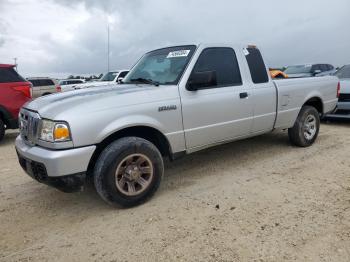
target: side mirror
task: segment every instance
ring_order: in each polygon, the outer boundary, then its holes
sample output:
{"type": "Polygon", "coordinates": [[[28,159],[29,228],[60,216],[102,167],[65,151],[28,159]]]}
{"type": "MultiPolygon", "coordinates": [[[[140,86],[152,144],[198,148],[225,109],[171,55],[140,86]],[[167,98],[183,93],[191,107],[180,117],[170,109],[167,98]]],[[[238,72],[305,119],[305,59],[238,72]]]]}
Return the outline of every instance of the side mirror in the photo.
{"type": "Polygon", "coordinates": [[[314,76],[321,73],[323,72],[320,70],[314,70],[313,73],[314,76]]]}
{"type": "Polygon", "coordinates": [[[124,78],[122,77],[121,77],[117,79],[117,83],[122,83],[124,78]]]}
{"type": "Polygon", "coordinates": [[[217,84],[217,80],[216,71],[206,71],[202,72],[198,72],[192,73],[188,81],[186,88],[190,91],[196,91],[199,89],[203,89],[209,87],[216,86],[217,84]]]}

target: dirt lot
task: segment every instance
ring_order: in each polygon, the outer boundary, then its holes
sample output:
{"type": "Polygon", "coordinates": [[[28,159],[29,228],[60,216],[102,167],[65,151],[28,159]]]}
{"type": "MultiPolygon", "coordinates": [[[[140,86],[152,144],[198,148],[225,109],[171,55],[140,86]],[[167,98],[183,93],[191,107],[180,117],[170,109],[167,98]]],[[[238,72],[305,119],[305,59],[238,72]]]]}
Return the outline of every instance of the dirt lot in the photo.
{"type": "Polygon", "coordinates": [[[200,152],[172,163],[167,163],[165,179],[159,191],[151,201],[137,208],[123,210],[114,209],[104,204],[90,186],[83,193],[65,194],[33,181],[18,166],[13,145],[16,133],[10,133],[0,147],[0,261],[193,261],[350,261],[350,123],[322,124],[319,140],[312,148],[302,149],[290,146],[285,133],[276,133],[226,145],[200,152]]]}

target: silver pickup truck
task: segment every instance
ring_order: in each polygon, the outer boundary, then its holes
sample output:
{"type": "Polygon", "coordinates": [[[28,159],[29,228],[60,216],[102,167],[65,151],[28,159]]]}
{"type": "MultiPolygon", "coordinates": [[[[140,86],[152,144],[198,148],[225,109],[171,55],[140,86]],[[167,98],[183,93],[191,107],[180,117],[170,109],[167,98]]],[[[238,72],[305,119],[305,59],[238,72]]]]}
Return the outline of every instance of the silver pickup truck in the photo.
{"type": "Polygon", "coordinates": [[[91,176],[98,194],[109,204],[127,207],[138,205],[152,196],[159,186],[164,172],[163,158],[168,157],[172,160],[184,155],[215,145],[259,135],[276,130],[288,130],[291,143],[297,146],[306,147],[312,145],[317,138],[320,126],[320,116],[333,110],[337,103],[337,89],[338,79],[334,77],[325,77],[281,80],[275,82],[271,80],[259,50],[254,46],[238,46],[218,44],[200,44],[163,48],[145,54],[133,68],[121,84],[88,89],[53,95],[37,99],[25,105],[20,112],[20,134],[16,140],[16,148],[20,164],[29,175],[38,181],[55,187],[66,192],[72,192],[81,189],[87,177],[91,176]]]}

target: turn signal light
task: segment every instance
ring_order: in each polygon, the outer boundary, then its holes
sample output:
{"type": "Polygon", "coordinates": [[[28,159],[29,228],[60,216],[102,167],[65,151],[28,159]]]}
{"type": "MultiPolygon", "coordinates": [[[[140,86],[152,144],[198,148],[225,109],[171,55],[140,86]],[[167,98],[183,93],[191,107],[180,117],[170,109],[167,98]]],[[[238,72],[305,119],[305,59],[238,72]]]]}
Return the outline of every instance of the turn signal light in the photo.
{"type": "Polygon", "coordinates": [[[54,133],[54,140],[57,141],[64,141],[69,139],[70,137],[70,133],[67,125],[63,124],[58,124],[55,126],[54,133]]]}

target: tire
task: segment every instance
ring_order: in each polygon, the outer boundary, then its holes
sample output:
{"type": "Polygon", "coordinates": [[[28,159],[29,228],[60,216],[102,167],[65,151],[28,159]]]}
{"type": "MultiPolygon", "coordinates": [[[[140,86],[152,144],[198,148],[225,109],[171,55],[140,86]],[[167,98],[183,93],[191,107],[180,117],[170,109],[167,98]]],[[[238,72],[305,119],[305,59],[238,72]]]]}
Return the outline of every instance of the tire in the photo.
{"type": "Polygon", "coordinates": [[[5,125],[2,119],[0,117],[0,141],[2,141],[4,137],[5,133],[5,125]]]}
{"type": "Polygon", "coordinates": [[[127,137],[116,140],[103,150],[96,163],[94,170],[94,184],[97,192],[104,201],[114,206],[123,207],[131,207],[139,205],[151,198],[158,188],[162,179],[164,171],[164,163],[160,152],[152,143],[144,139],[136,137],[127,137]]]}
{"type": "Polygon", "coordinates": [[[314,107],[310,106],[304,106],[301,110],[293,127],[288,130],[289,140],[290,138],[291,143],[297,146],[302,147],[309,147],[314,143],[318,136],[320,128],[320,116],[318,111],[314,107]]]}

